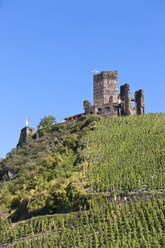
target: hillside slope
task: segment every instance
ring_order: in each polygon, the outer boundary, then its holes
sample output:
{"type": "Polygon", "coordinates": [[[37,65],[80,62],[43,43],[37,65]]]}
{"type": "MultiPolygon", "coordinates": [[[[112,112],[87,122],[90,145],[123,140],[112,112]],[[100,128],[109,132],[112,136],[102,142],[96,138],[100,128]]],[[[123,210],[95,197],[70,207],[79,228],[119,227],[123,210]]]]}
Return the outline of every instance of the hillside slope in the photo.
{"type": "Polygon", "coordinates": [[[102,119],[98,116],[83,116],[77,121],[59,124],[40,130],[40,138],[28,137],[25,143],[8,154],[7,159],[2,161],[0,165],[0,247],[103,247],[165,247],[165,208],[164,201],[165,179],[165,114],[149,114],[142,116],[133,116],[110,119],[102,119]],[[45,215],[22,221],[20,219],[27,219],[39,215],[45,215]],[[53,214],[48,216],[45,214],[53,214]]]}
{"type": "Polygon", "coordinates": [[[94,131],[89,133],[88,137],[87,148],[83,170],[84,180],[92,190],[99,192],[109,192],[123,190],[129,191],[142,188],[142,187],[150,189],[155,188],[165,188],[165,115],[161,114],[149,114],[144,116],[129,116],[124,118],[106,119],[102,119],[98,124],[98,128],[94,131]]]}
{"type": "Polygon", "coordinates": [[[98,247],[105,248],[143,248],[148,247],[157,248],[161,248],[165,247],[165,239],[164,235],[165,225],[165,210],[164,203],[160,197],[156,199],[154,197],[150,199],[142,199],[126,201],[124,202],[119,199],[110,203],[106,200],[101,199],[91,202],[88,212],[85,209],[75,213],[52,215],[33,218],[27,221],[23,221],[13,225],[10,221],[0,222],[0,236],[1,238],[0,247],[4,247],[23,248],[21,247],[32,248],[42,247],[57,248],[88,248],[98,247]]]}
{"type": "Polygon", "coordinates": [[[79,178],[79,173],[81,170],[83,158],[83,150],[85,147],[87,133],[95,128],[95,121],[100,120],[99,116],[93,116],[87,117],[83,116],[78,121],[74,121],[67,123],[55,124],[38,130],[40,138],[34,139],[33,135],[28,137],[22,145],[13,150],[7,155],[7,159],[2,161],[0,165],[0,218],[5,218],[9,216],[15,221],[19,219],[23,219],[40,214],[63,212],[66,212],[79,209],[79,206],[85,204],[87,200],[86,192],[81,185],[79,178]]]}

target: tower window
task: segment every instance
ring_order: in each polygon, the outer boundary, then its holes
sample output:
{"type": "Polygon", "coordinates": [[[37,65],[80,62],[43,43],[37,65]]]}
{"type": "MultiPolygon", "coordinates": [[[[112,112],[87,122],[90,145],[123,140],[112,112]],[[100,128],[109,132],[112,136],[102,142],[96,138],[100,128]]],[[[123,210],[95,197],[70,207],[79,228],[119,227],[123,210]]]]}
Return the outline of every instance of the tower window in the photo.
{"type": "Polygon", "coordinates": [[[115,112],[118,112],[118,106],[115,106],[114,109],[115,112]]]}
{"type": "Polygon", "coordinates": [[[101,113],[102,112],[102,108],[98,108],[98,112],[101,113]]]}
{"type": "Polygon", "coordinates": [[[110,112],[110,107],[106,107],[105,110],[106,113],[110,112]]]}

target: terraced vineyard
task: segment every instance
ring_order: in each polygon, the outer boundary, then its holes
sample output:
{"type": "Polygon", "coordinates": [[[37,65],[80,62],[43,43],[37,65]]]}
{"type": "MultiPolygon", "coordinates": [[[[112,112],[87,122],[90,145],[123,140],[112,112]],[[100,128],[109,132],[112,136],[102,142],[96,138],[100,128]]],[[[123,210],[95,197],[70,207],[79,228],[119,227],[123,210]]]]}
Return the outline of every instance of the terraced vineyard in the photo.
{"type": "Polygon", "coordinates": [[[72,248],[81,247],[85,248],[90,247],[129,247],[133,248],[156,247],[165,247],[165,238],[164,234],[165,226],[165,210],[164,201],[160,198],[151,197],[150,199],[134,199],[127,201],[117,199],[109,203],[108,200],[102,199],[96,202],[91,203],[89,210],[85,210],[74,213],[48,216],[42,217],[37,217],[30,220],[18,223],[16,225],[12,225],[10,221],[1,222],[0,227],[1,247],[7,247],[10,245],[15,248],[28,247],[26,248],[45,247],[61,247],[59,248],[68,247],[74,247],[72,248]]]}
{"type": "Polygon", "coordinates": [[[101,119],[97,116],[83,116],[76,122],[63,123],[49,128],[45,132],[42,128],[42,136],[36,140],[31,137],[20,147],[1,164],[0,173],[0,219],[0,247],[27,248],[126,248],[165,248],[165,200],[164,196],[165,190],[165,114],[149,114],[142,116],[132,116],[113,119],[101,119]],[[7,171],[13,171],[13,178],[9,178],[7,171]]]}
{"type": "Polygon", "coordinates": [[[121,190],[125,190],[129,191],[134,189],[138,189],[143,187],[148,188],[165,188],[165,114],[150,114],[143,116],[132,116],[113,119],[104,119],[99,122],[98,127],[95,131],[89,133],[88,138],[88,145],[84,164],[82,177],[85,182],[90,186],[92,191],[103,192],[107,191],[109,192],[121,190]]]}

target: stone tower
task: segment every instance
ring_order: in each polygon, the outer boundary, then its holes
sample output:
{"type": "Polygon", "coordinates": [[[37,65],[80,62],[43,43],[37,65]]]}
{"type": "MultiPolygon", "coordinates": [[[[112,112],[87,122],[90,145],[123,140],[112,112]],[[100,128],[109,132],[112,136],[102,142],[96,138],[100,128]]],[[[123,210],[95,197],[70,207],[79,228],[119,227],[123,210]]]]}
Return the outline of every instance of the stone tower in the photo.
{"type": "Polygon", "coordinates": [[[140,90],[135,92],[135,104],[136,114],[141,115],[139,114],[143,114],[145,113],[144,100],[144,92],[141,88],[140,90]]]}
{"type": "Polygon", "coordinates": [[[36,132],[34,128],[28,127],[27,126],[25,127],[22,129],[21,128],[21,132],[18,145],[17,146],[21,145],[26,141],[26,137],[30,135],[31,134],[35,134],[35,132],[36,132]]]}
{"type": "Polygon", "coordinates": [[[109,103],[110,98],[112,98],[112,102],[114,103],[117,103],[118,97],[118,72],[116,71],[104,71],[99,74],[94,75],[94,85],[93,83],[94,91],[94,105],[106,104],[109,103]]]}
{"type": "Polygon", "coordinates": [[[122,101],[121,108],[121,115],[125,116],[127,115],[131,115],[132,113],[132,100],[131,95],[130,88],[129,84],[123,84],[125,85],[121,85],[120,90],[120,100],[122,101]]]}
{"type": "Polygon", "coordinates": [[[94,104],[93,106],[89,104],[88,113],[89,114],[98,114],[102,116],[103,117],[110,117],[125,116],[137,114],[144,114],[144,94],[143,90],[136,91],[135,94],[135,98],[132,98],[131,95],[130,88],[129,84],[127,84],[121,85],[120,90],[120,95],[118,92],[118,72],[116,71],[104,71],[100,73],[93,76],[93,91],[94,104]],[[135,108],[132,107],[132,102],[135,102],[135,108]]]}
{"type": "MultiPolygon", "coordinates": [[[[94,102],[93,106],[88,100],[88,106],[86,105],[87,109],[86,107],[85,113],[89,115],[94,114],[98,114],[103,117],[109,117],[126,116],[138,114],[143,114],[145,113],[144,108],[145,108],[144,103],[144,94],[143,90],[139,90],[135,92],[135,96],[133,99],[131,96],[130,88],[129,84],[127,84],[121,85],[120,89],[120,93],[118,93],[118,72],[116,71],[102,71],[102,72],[93,76],[93,98],[94,102]],[[135,101],[135,107],[133,107],[132,102],[134,103],[135,101]]],[[[78,118],[79,115],[75,115],[77,116],[73,116],[65,118],[66,121],[71,120],[75,118],[78,118]]]]}

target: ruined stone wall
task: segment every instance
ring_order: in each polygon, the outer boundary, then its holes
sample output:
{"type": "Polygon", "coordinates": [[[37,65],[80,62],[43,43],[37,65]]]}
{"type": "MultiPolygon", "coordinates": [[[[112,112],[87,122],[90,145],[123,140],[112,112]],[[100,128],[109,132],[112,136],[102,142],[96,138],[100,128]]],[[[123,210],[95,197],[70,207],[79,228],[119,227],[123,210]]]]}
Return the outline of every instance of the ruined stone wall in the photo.
{"type": "Polygon", "coordinates": [[[104,117],[124,116],[138,114],[144,114],[144,92],[141,90],[135,92],[135,99],[131,97],[130,87],[129,84],[125,84],[120,87],[120,93],[118,96],[118,72],[116,71],[104,71],[99,74],[94,75],[93,85],[94,89],[94,106],[90,106],[90,114],[95,113],[99,114],[104,117]],[[132,107],[132,101],[135,101],[135,108],[132,107]]]}
{"type": "Polygon", "coordinates": [[[18,146],[25,142],[27,136],[29,136],[31,134],[35,134],[35,132],[36,132],[34,128],[27,127],[23,127],[25,128],[21,129],[21,132],[18,145],[16,146],[18,146]]]}
{"type": "Polygon", "coordinates": [[[113,104],[113,99],[112,95],[109,99],[109,102],[104,104],[104,103],[100,101],[99,104],[97,104],[93,106],[90,107],[90,109],[89,113],[92,114],[92,113],[101,115],[103,117],[117,117],[118,115],[118,104],[114,103],[113,104]]]}
{"type": "Polygon", "coordinates": [[[135,94],[135,98],[132,98],[131,95],[130,88],[129,84],[125,84],[120,87],[120,94],[118,94],[118,72],[116,71],[104,71],[99,74],[94,75],[93,80],[93,93],[94,103],[93,107],[88,101],[88,110],[84,111],[89,115],[94,114],[98,114],[102,116],[103,117],[110,117],[125,116],[137,114],[144,114],[144,94],[143,90],[136,91],[135,94]],[[135,102],[135,108],[132,107],[132,102],[135,102]]]}
{"type": "Polygon", "coordinates": [[[139,114],[143,114],[145,113],[144,98],[144,92],[141,88],[140,90],[135,92],[135,104],[136,114],[141,115],[139,114]]]}
{"type": "Polygon", "coordinates": [[[131,97],[130,88],[129,84],[125,84],[120,87],[120,92],[121,108],[121,115],[131,115],[132,113],[132,104],[131,97]]]}

